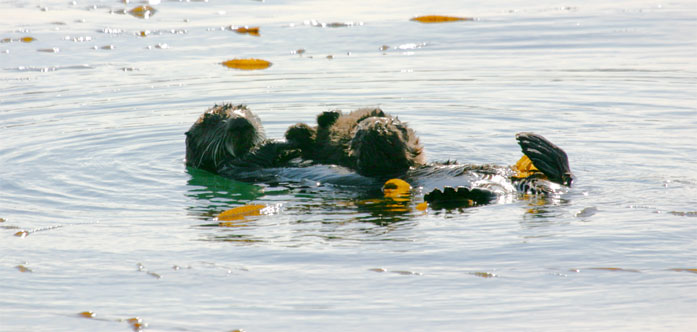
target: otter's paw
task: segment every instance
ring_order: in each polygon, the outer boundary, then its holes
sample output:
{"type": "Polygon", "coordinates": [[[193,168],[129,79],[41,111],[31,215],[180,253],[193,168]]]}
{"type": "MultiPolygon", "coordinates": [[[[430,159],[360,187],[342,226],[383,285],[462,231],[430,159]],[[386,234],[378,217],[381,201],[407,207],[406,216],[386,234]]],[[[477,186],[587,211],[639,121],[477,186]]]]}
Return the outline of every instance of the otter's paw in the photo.
{"type": "Polygon", "coordinates": [[[319,127],[323,128],[327,128],[334,124],[337,120],[342,114],[343,113],[339,110],[334,110],[330,111],[326,111],[317,116],[317,123],[319,127]]]}
{"type": "Polygon", "coordinates": [[[289,143],[301,149],[305,149],[309,148],[315,144],[316,134],[316,130],[308,125],[303,123],[298,123],[288,128],[285,133],[285,137],[288,142],[289,143]]]}
{"type": "Polygon", "coordinates": [[[424,200],[434,207],[437,208],[447,208],[468,207],[488,204],[495,200],[498,196],[494,192],[486,189],[478,188],[469,189],[465,187],[458,187],[457,190],[452,187],[444,187],[442,191],[439,189],[435,189],[424,196],[424,200]]]}

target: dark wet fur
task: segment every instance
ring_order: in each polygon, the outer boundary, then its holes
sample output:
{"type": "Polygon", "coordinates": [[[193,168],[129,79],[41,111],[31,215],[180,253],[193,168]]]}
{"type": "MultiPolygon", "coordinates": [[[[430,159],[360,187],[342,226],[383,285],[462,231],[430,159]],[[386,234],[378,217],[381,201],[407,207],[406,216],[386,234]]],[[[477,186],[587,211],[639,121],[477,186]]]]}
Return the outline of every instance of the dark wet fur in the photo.
{"type": "MultiPolygon", "coordinates": [[[[516,178],[514,169],[507,166],[461,164],[452,162],[424,164],[423,150],[415,133],[402,122],[378,109],[360,109],[345,115],[338,111],[324,112],[317,117],[317,127],[300,124],[292,126],[286,132],[287,142],[266,140],[259,119],[243,105],[224,104],[215,106],[203,113],[186,134],[187,165],[207,170],[235,178],[258,180],[275,178],[279,168],[300,170],[305,169],[313,173],[312,164],[334,164],[350,168],[363,176],[378,180],[390,177],[400,177],[410,180],[424,180],[429,178],[458,177],[474,173],[485,176],[502,176],[509,179],[520,193],[541,194],[553,193],[552,183],[570,187],[573,181],[566,153],[561,149],[540,135],[529,133],[520,133],[515,136],[524,153],[540,171],[524,178],[516,178]]],[[[437,204],[474,206],[490,203],[498,194],[488,188],[446,187],[429,192],[425,197],[427,202],[437,204]]],[[[336,180],[342,175],[332,176],[332,181],[336,180]]]]}
{"type": "Polygon", "coordinates": [[[386,114],[380,108],[363,108],[344,115],[339,111],[329,111],[321,113],[317,118],[318,127],[311,127],[302,123],[290,127],[286,133],[286,138],[290,144],[294,144],[301,149],[303,158],[324,164],[335,164],[348,167],[365,176],[385,177],[403,174],[412,166],[424,164],[423,149],[413,130],[407,127],[406,124],[391,116],[386,114]]]}
{"type": "Polygon", "coordinates": [[[187,166],[199,168],[213,172],[217,172],[222,166],[232,163],[255,165],[259,167],[267,167],[275,162],[283,148],[265,139],[264,131],[259,118],[243,105],[222,104],[224,105],[215,105],[202,114],[186,133],[186,162],[187,166]]]}

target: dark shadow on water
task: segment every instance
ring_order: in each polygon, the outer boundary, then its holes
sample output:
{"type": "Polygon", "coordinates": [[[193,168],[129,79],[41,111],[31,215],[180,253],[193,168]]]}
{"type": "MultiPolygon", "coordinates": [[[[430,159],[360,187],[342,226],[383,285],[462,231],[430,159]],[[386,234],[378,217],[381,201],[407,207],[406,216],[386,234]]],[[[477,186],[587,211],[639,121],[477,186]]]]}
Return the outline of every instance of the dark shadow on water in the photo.
{"type": "Polygon", "coordinates": [[[191,199],[192,205],[187,208],[192,214],[198,216],[202,219],[206,219],[211,218],[227,207],[242,205],[254,200],[265,195],[264,187],[253,184],[240,182],[198,169],[187,167],[187,172],[191,177],[187,182],[189,187],[185,194],[191,199]]]}

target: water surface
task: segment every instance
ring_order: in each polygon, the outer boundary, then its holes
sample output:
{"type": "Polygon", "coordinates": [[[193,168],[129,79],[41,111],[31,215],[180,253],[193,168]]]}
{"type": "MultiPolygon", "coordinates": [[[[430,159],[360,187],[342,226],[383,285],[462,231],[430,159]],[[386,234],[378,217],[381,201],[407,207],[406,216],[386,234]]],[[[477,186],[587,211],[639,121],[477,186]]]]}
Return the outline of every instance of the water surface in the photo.
{"type": "Polygon", "coordinates": [[[691,1],[485,2],[353,1],[317,1],[153,2],[156,13],[146,20],[124,12],[142,4],[111,1],[20,1],[0,3],[0,192],[0,331],[126,331],[138,328],[125,320],[139,316],[149,331],[263,331],[294,330],[318,331],[607,330],[693,330],[697,323],[697,130],[697,10],[691,1]],[[184,133],[203,110],[220,102],[245,103],[260,116],[269,136],[279,138],[290,124],[312,121],[321,110],[378,106],[408,122],[424,143],[428,159],[508,165],[521,157],[513,135],[523,130],[542,134],[567,151],[578,185],[557,199],[521,199],[509,203],[467,209],[420,211],[412,208],[423,199],[418,189],[406,211],[391,211],[362,204],[375,193],[348,187],[317,186],[314,182],[243,183],[184,167],[184,133]],[[217,227],[217,213],[249,203],[270,205],[276,212],[241,222],[239,227],[217,227]],[[249,56],[273,62],[266,70],[242,71],[222,67],[221,61],[249,56]],[[412,16],[442,14],[475,18],[469,21],[427,25],[409,21],[412,16]],[[260,26],[259,37],[232,32],[228,26],[260,26]],[[96,313],[92,320],[78,315],[86,310],[96,313]],[[347,23],[341,27],[321,26],[336,22],[347,23]]]}

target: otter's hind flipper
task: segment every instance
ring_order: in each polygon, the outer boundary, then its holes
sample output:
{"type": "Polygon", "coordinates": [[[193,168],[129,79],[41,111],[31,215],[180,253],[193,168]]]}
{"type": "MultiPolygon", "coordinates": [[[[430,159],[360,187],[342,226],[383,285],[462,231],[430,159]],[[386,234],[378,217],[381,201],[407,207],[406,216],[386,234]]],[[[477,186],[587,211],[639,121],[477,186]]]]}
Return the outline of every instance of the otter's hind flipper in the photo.
{"type": "Polygon", "coordinates": [[[567,186],[571,186],[573,179],[573,174],[570,169],[567,155],[563,150],[540,135],[528,132],[516,133],[516,139],[521,147],[523,152],[532,162],[535,167],[547,176],[550,181],[567,186]]]}
{"type": "Polygon", "coordinates": [[[469,207],[488,204],[496,200],[497,194],[490,190],[483,188],[474,188],[470,189],[465,187],[454,188],[445,186],[442,191],[437,188],[428,193],[424,197],[425,201],[435,208],[450,208],[469,207]]]}

